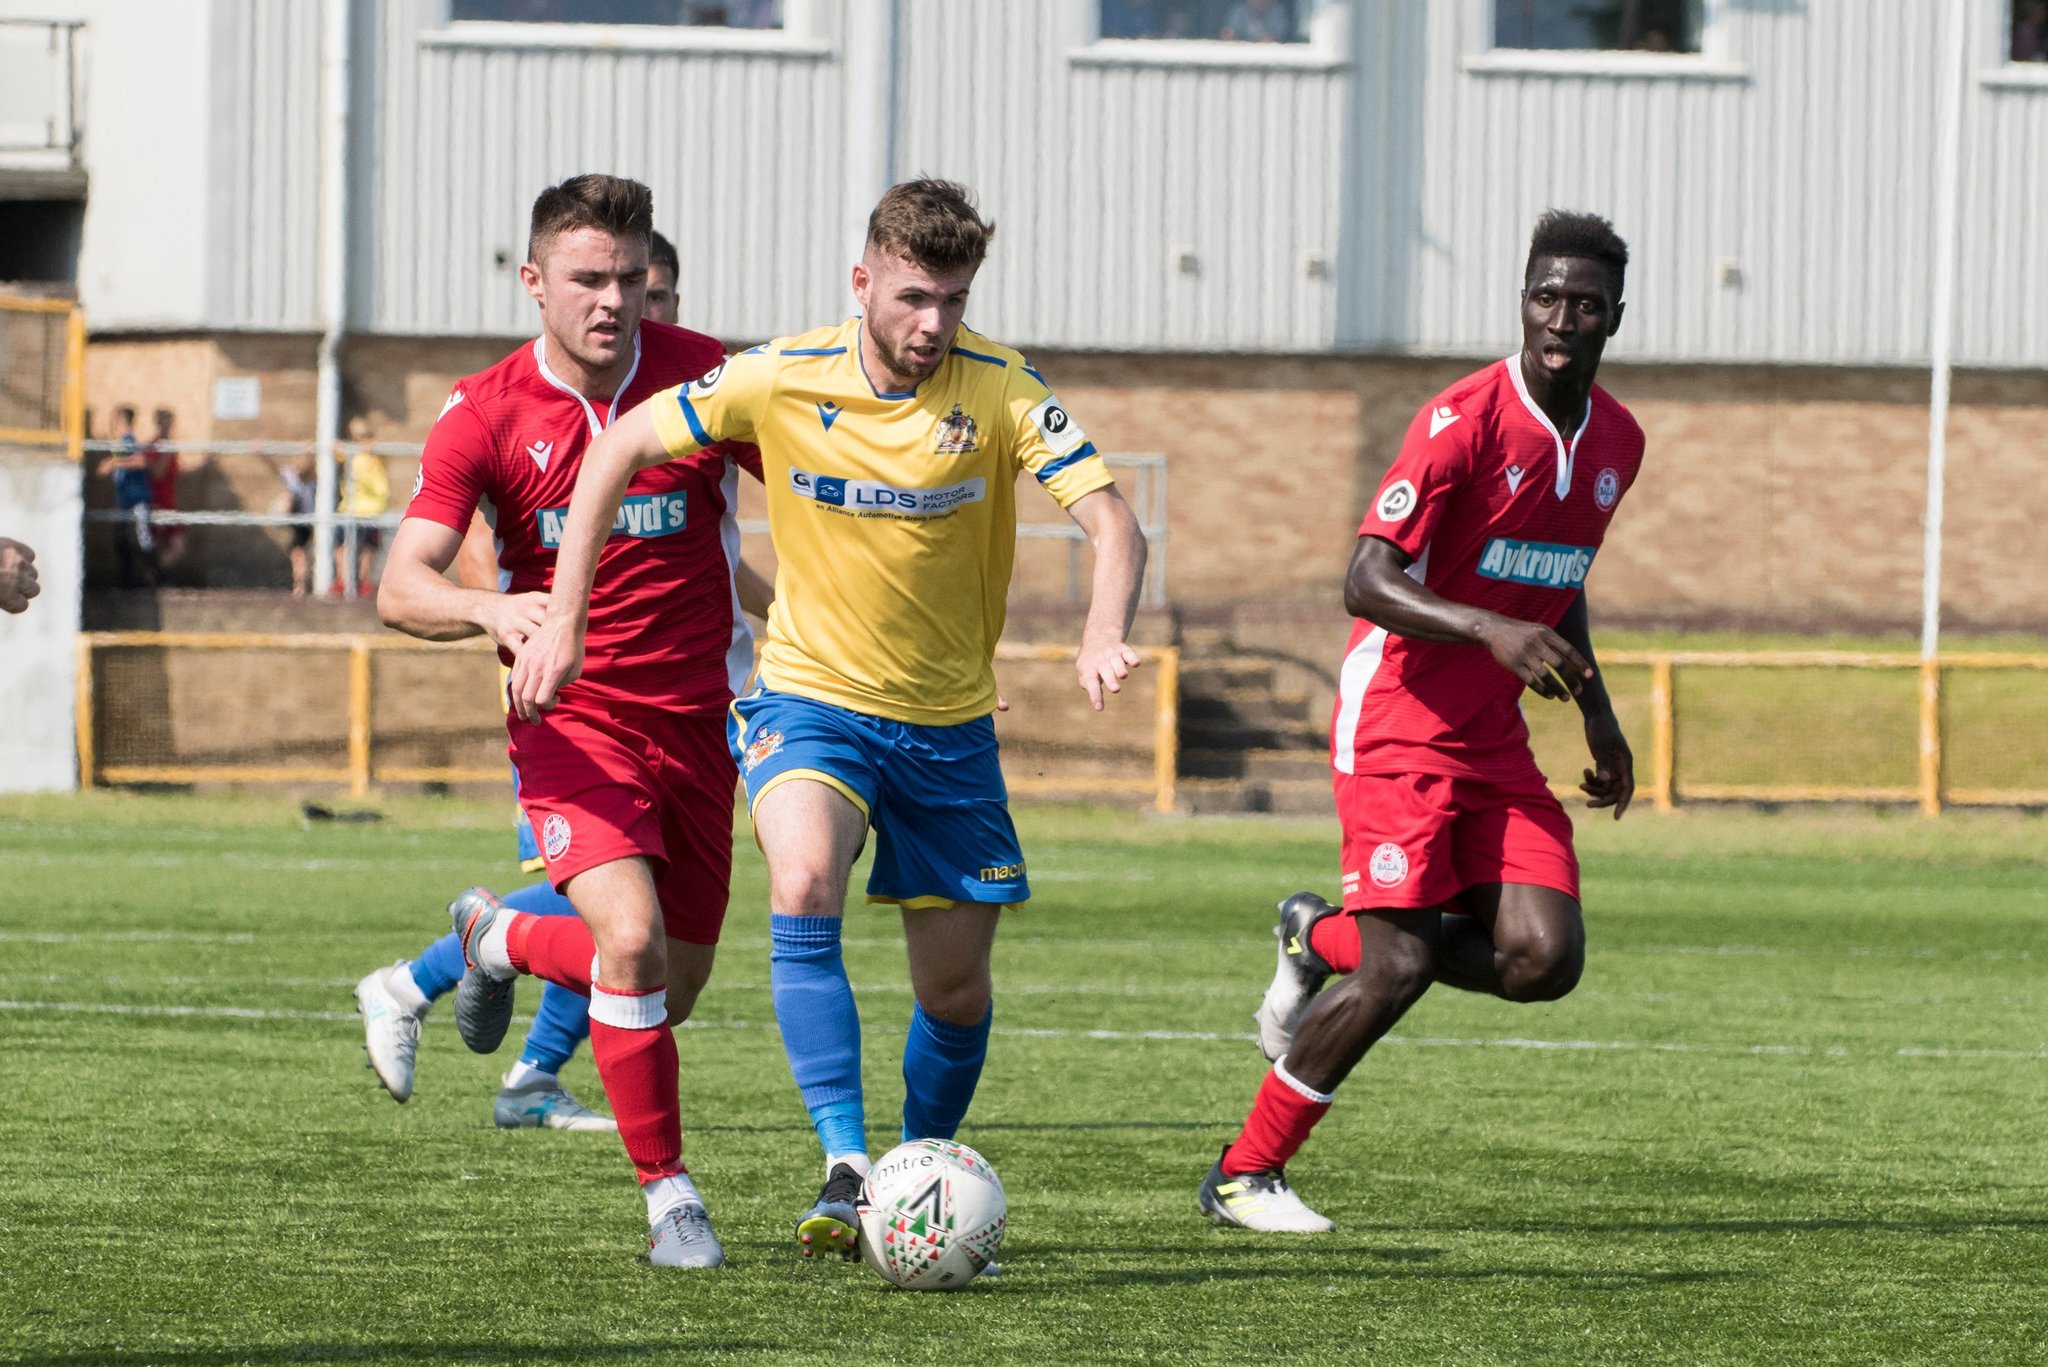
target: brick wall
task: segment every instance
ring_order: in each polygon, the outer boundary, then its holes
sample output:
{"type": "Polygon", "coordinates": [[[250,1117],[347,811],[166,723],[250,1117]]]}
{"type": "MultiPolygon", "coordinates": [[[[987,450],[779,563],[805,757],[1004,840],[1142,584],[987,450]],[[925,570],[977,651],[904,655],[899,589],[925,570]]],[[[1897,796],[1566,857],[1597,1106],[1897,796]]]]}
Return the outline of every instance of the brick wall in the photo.
{"type": "MultiPolygon", "coordinates": [[[[1611,364],[1602,380],[1638,416],[1650,438],[1648,462],[1590,581],[1601,618],[1679,625],[1853,629],[1910,626],[1918,616],[1928,377],[1913,371],[1611,364]]],[[[1473,360],[1140,356],[1047,352],[1034,358],[1103,450],[1166,453],[1170,462],[1169,597],[1192,610],[1253,601],[1322,604],[1333,600],[1359,517],[1417,407],[1476,364],[1473,360]]],[[[1949,441],[1946,614],[1956,627],[2048,629],[2048,583],[2039,574],[2048,508],[2048,374],[2000,372],[1958,375],[1949,441]]],[[[313,338],[237,335],[95,340],[88,351],[88,394],[99,432],[113,403],[175,407],[190,438],[305,437],[313,431],[313,338]],[[218,423],[210,418],[212,379],[242,373],[260,377],[265,411],[255,423],[218,423]]],[[[350,397],[378,440],[419,440],[456,379],[499,360],[517,340],[360,338],[346,352],[350,397]]],[[[1018,596],[1055,599],[1066,593],[1067,557],[1059,542],[1020,548],[1018,596]]],[[[262,507],[274,496],[274,479],[259,470],[217,480],[216,496],[262,507]]],[[[1028,519],[1060,516],[1028,490],[1020,501],[1028,519]]],[[[760,517],[759,490],[747,488],[741,516],[760,517]]],[[[410,486],[411,470],[393,465],[394,495],[410,486]]],[[[748,558],[769,564],[768,547],[749,541],[748,558]]]]}

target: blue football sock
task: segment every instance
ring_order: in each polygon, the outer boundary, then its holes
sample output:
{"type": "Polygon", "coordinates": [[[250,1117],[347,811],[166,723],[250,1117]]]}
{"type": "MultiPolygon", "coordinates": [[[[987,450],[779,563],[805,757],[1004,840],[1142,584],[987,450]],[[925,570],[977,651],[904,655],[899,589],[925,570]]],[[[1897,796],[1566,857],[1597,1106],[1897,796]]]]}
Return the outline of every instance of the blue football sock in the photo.
{"type": "Polygon", "coordinates": [[[520,1057],[521,1061],[542,1072],[558,1074],[571,1058],[579,1044],[589,1036],[589,1000],[568,988],[551,982],[545,985],[537,1013],[527,1033],[520,1057]]]}
{"type": "MultiPolygon", "coordinates": [[[[525,1040],[520,1060],[538,1071],[558,1073],[589,1033],[588,999],[555,983],[545,984],[539,1008],[525,1040]]],[[[518,912],[541,916],[576,915],[571,902],[544,880],[516,890],[503,898],[504,904],[518,912]]]]}
{"type": "Polygon", "coordinates": [[[502,900],[506,906],[517,912],[542,916],[576,915],[575,909],[568,898],[554,889],[549,883],[542,881],[522,887],[506,895],[502,900]]]}
{"type": "Polygon", "coordinates": [[[410,962],[409,970],[417,988],[430,1000],[438,999],[456,986],[466,969],[458,936],[451,932],[427,947],[410,962]]]}
{"type": "Polygon", "coordinates": [[[771,915],[771,992],[791,1071],[827,1154],[866,1153],[858,1014],[841,952],[842,921],[840,917],[771,915]]]}
{"type": "Polygon", "coordinates": [[[993,1011],[992,1004],[975,1026],[961,1026],[927,1015],[921,1005],[915,1005],[903,1060],[905,1088],[902,1141],[924,1138],[952,1139],[968,1109],[984,1065],[993,1011]]]}

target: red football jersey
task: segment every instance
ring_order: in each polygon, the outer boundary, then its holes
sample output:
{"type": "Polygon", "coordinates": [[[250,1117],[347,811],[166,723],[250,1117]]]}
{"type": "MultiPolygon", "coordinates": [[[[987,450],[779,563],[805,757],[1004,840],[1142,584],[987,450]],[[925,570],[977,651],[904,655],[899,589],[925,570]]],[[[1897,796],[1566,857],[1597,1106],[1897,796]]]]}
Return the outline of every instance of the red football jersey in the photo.
{"type": "MultiPolygon", "coordinates": [[[[1626,409],[1596,385],[1575,436],[1567,443],[1530,396],[1516,356],[1467,377],[1444,391],[1418,414],[1359,531],[1394,543],[1412,558],[1409,574],[1441,597],[1555,628],[1580,590],[1617,505],[1637,476],[1644,449],[1643,432],[1626,409]]],[[[1478,645],[1410,640],[1362,620],[1355,623],[1342,668],[1332,733],[1332,763],[1340,772],[1363,774],[1421,773],[1506,781],[1536,772],[1518,699],[1525,686],[1478,645]]]]}
{"type": "MultiPolygon", "coordinates": [[[[743,683],[752,661],[751,635],[732,586],[740,539],[735,517],[737,467],[759,452],[720,446],[635,473],[596,567],[582,675],[562,692],[564,702],[631,703],[684,712],[722,711],[743,683]]],[[[712,337],[646,320],[637,335],[635,361],[617,397],[602,407],[585,398],[549,370],[544,337],[522,347],[493,367],[458,383],[428,436],[408,513],[465,532],[480,502],[495,530],[505,586],[511,592],[546,591],[551,585],[559,539],[584,451],[609,421],[663,389],[691,381],[722,363],[724,349],[712,337]]]]}

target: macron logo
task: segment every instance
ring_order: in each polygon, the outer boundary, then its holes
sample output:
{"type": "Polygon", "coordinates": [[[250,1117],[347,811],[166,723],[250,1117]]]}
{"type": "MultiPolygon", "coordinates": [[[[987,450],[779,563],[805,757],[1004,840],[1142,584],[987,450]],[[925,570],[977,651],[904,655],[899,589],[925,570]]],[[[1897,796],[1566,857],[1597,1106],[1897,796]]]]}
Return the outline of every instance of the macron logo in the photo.
{"type": "Polygon", "coordinates": [[[829,432],[833,424],[843,410],[838,405],[828,402],[820,402],[816,406],[824,430],[829,432]]]}
{"type": "Polygon", "coordinates": [[[1511,496],[1518,492],[1519,486],[1526,472],[1524,468],[1518,465],[1511,465],[1505,468],[1505,477],[1511,496]]]}
{"type": "Polygon", "coordinates": [[[445,415],[464,400],[465,396],[463,391],[459,389],[454,390],[446,401],[436,420],[445,415]]]}
{"type": "Polygon", "coordinates": [[[551,456],[553,445],[551,441],[529,443],[525,449],[527,454],[532,457],[542,472],[546,471],[548,462],[551,456]]]}
{"type": "Polygon", "coordinates": [[[1430,436],[1433,440],[1447,427],[1457,421],[1461,415],[1448,406],[1439,406],[1431,413],[1430,428],[1430,436]]]}

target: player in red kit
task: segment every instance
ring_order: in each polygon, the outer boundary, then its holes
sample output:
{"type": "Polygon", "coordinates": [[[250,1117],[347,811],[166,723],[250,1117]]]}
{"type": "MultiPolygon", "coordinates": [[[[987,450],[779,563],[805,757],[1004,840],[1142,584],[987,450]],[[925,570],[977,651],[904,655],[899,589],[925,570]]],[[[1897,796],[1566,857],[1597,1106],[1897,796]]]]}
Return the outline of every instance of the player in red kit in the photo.
{"type": "MultiPolygon", "coordinates": [[[[662,1266],[715,1266],[724,1260],[702,1199],[682,1163],[677,1053],[671,1026],[685,1018],[709,975],[727,903],[736,770],[724,740],[724,712],[751,665],[751,637],[735,594],[737,462],[754,451],[716,448],[639,473],[599,558],[586,667],[555,709],[533,723],[508,714],[509,750],[550,877],[582,919],[518,914],[476,889],[451,906],[469,970],[457,992],[457,1019],[466,1039],[497,1041],[510,1014],[514,976],[529,972],[590,996],[591,1051],[648,1204],[651,1261],[662,1266]]],[[[692,380],[721,363],[722,344],[701,334],[643,319],[652,215],[651,192],[634,181],[587,174],[545,191],[535,202],[523,282],[541,308],[543,336],[455,388],[427,441],[411,506],[394,540],[378,602],[385,623],[430,640],[489,634],[507,665],[542,619],[560,529],[585,449],[612,419],[658,391],[692,380]],[[490,511],[508,591],[465,589],[443,578],[480,503],[490,511]]]]}
{"type": "Polygon", "coordinates": [[[1332,734],[1334,781],[1342,832],[1342,910],[1304,892],[1281,904],[1279,968],[1257,1015],[1261,1047],[1274,1064],[1241,1131],[1201,1183],[1199,1205],[1216,1222],[1267,1232],[1325,1232],[1333,1226],[1292,1191],[1283,1170],[1332,1102],[1335,1088],[1434,981],[1519,1002],[1560,999],[1579,981],[1585,941],[1570,821],[1535,764],[1519,705],[1524,688],[1546,699],[1577,699],[1593,763],[1582,783],[1591,807],[1625,811],[1633,792],[1632,759],[1593,659],[1583,584],[1615,510],[1640,469],[1644,436],[1627,410],[1593,383],[1606,341],[1620,325],[1627,247],[1603,218],[1551,211],[1537,223],[1526,265],[1520,353],[1451,385],[1416,417],[1362,524],[1345,583],[1346,606],[1357,619],[1342,667],[1332,734]],[[1334,972],[1349,976],[1317,998],[1334,972]]]}

